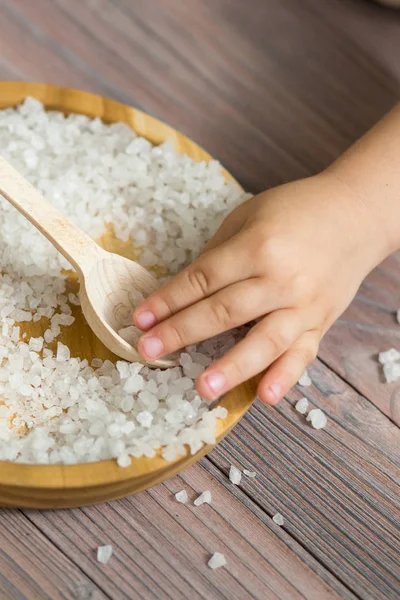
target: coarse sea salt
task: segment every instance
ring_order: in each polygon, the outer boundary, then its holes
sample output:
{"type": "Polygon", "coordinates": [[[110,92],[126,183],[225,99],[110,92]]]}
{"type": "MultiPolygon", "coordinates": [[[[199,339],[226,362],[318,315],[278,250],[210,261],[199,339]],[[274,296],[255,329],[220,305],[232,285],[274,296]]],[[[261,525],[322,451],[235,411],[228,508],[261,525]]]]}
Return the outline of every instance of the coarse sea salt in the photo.
{"type": "Polygon", "coordinates": [[[279,513],[276,513],[272,518],[275,523],[279,526],[281,526],[284,524],[284,520],[283,516],[279,513]]]}
{"type": "Polygon", "coordinates": [[[307,370],[305,370],[298,382],[299,385],[305,387],[312,385],[312,383],[311,379],[308,374],[307,370]]]}
{"type": "Polygon", "coordinates": [[[110,545],[106,545],[98,547],[97,552],[97,561],[103,564],[107,564],[112,555],[113,551],[113,547],[110,545]]]}
{"type": "Polygon", "coordinates": [[[322,410],[318,409],[313,409],[308,413],[307,417],[307,421],[311,422],[312,427],[316,429],[321,429],[325,427],[327,423],[327,418],[325,414],[322,410]]]}
{"type": "MultiPolygon", "coordinates": [[[[197,395],[194,380],[211,361],[223,355],[247,330],[231,332],[187,349],[181,366],[162,371],[120,361],[115,364],[96,356],[91,362],[71,355],[70,349],[57,338],[75,322],[74,314],[80,304],[78,295],[67,290],[65,271],[71,267],[57,250],[5,200],[0,198],[0,374],[1,398],[8,416],[13,415],[13,427],[0,427],[0,459],[25,463],[70,464],[115,458],[122,467],[129,466],[130,457],[153,457],[161,446],[164,460],[173,460],[188,450],[195,454],[205,443],[214,444],[217,418],[225,418],[226,410],[221,407],[212,408],[197,395]],[[44,327],[43,337],[28,338],[22,323],[41,322],[44,327]]],[[[20,107],[0,111],[0,146],[2,155],[57,208],[94,239],[99,238],[111,222],[117,239],[135,247],[138,261],[145,267],[156,265],[173,275],[194,259],[228,213],[246,198],[238,186],[225,180],[216,161],[197,163],[186,156],[177,154],[170,143],[153,146],[122,123],[106,125],[99,120],[72,114],[67,117],[58,112],[46,112],[37,100],[27,99],[20,107]]],[[[138,334],[133,325],[128,325],[130,341],[138,334]]]]}
{"type": "Polygon", "coordinates": [[[194,504],[195,506],[199,506],[205,503],[211,504],[212,499],[212,495],[210,491],[209,490],[205,490],[199,497],[194,500],[194,504]]]}
{"type": "Polygon", "coordinates": [[[188,501],[188,495],[185,489],[181,491],[176,493],[175,496],[176,500],[180,503],[186,504],[188,501]]]}
{"type": "Polygon", "coordinates": [[[240,470],[235,466],[231,465],[229,473],[229,478],[232,484],[237,485],[239,485],[241,481],[242,474],[240,470]]]}
{"type": "Polygon", "coordinates": [[[309,404],[308,400],[304,397],[298,400],[295,405],[295,409],[301,414],[306,414],[308,409],[309,404]]]}
{"type": "Polygon", "coordinates": [[[255,478],[256,476],[256,472],[252,470],[244,469],[243,470],[243,474],[248,477],[251,478],[255,478]]]}
{"type": "Polygon", "coordinates": [[[227,563],[226,559],[223,553],[215,552],[211,557],[208,562],[208,566],[212,569],[214,570],[221,567],[225,566],[227,563]]]}

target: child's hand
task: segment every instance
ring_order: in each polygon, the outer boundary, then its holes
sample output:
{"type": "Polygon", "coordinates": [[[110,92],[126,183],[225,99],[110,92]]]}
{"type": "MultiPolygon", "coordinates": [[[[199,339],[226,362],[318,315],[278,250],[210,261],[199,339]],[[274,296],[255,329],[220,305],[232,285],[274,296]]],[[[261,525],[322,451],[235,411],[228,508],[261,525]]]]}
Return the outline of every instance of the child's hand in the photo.
{"type": "Polygon", "coordinates": [[[331,173],[326,172],[315,177],[276,188],[250,199],[230,214],[199,258],[140,305],[134,315],[135,325],[148,332],[141,337],[138,348],[143,357],[153,359],[256,319],[260,319],[245,338],[201,374],[197,384],[199,393],[206,399],[213,399],[270,366],[259,385],[258,394],[263,401],[274,404],[296,383],[306,367],[315,357],[322,336],[352,300],[363,278],[383,256],[385,250],[374,242],[377,238],[371,212],[364,203],[331,173]]]}

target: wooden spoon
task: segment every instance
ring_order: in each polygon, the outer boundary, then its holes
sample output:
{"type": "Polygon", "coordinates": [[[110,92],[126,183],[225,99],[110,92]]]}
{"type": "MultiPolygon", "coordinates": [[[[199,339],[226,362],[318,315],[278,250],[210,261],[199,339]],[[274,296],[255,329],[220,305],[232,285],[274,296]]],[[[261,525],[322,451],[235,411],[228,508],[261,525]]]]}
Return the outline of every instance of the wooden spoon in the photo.
{"type": "Polygon", "coordinates": [[[157,288],[157,281],[148,271],[135,262],[113,253],[104,250],[82,231],[68,220],[52,205],[6,161],[0,156],[0,193],[43,234],[64,256],[78,272],[80,284],[79,294],[83,313],[90,327],[107,348],[117,355],[128,361],[135,362],[144,362],[149,365],[164,368],[178,365],[176,358],[171,356],[152,361],[144,361],[133,346],[117,333],[128,325],[127,319],[133,314],[135,296],[141,295],[146,297],[157,288]]]}

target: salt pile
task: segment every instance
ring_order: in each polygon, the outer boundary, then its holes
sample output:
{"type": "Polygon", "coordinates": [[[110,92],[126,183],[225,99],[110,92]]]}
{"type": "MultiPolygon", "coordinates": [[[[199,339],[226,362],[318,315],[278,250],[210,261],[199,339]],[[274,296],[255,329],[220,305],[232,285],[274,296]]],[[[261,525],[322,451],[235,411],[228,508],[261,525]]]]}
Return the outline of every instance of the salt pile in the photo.
{"type": "MultiPolygon", "coordinates": [[[[116,458],[121,467],[129,466],[131,457],[152,457],[160,446],[167,461],[185,452],[185,443],[193,454],[206,443],[214,443],[215,419],[226,417],[226,411],[220,407],[211,410],[196,393],[194,380],[204,368],[234,344],[234,334],[227,334],[187,349],[181,359],[181,367],[162,371],[120,361],[116,364],[96,358],[91,362],[70,355],[68,347],[59,343],[55,352],[48,345],[56,341],[62,331],[74,323],[71,306],[79,306],[79,298],[67,290],[63,269],[70,269],[69,264],[45,238],[5,200],[0,197],[0,399],[0,459],[26,463],[67,464],[116,458]],[[42,321],[45,326],[43,335],[30,340],[22,332],[26,323],[42,321]]],[[[140,247],[138,260],[145,268],[158,264],[174,273],[193,260],[227,214],[245,198],[236,185],[225,181],[216,162],[198,163],[176,153],[169,143],[154,147],[123,124],[104,125],[99,119],[92,120],[80,115],[64,116],[57,112],[46,113],[37,101],[28,98],[19,108],[0,111],[0,146],[3,156],[67,217],[96,240],[112,222],[117,238],[140,247]]]]}
{"type": "Polygon", "coordinates": [[[111,557],[113,552],[113,549],[111,545],[106,545],[98,547],[97,552],[97,561],[103,564],[107,564],[107,563],[111,557]]]}
{"type": "Polygon", "coordinates": [[[208,562],[208,566],[213,570],[221,567],[226,565],[227,563],[225,557],[222,553],[216,552],[211,556],[211,557],[209,561],[208,562]]]}

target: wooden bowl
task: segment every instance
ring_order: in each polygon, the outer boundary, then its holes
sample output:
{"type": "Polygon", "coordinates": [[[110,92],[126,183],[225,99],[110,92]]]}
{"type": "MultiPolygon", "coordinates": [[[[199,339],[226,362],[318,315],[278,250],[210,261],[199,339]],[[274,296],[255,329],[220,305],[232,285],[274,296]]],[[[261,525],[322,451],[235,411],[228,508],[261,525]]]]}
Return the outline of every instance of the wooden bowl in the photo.
{"type": "MultiPolygon", "coordinates": [[[[114,460],[74,465],[27,465],[0,461],[0,505],[33,508],[64,508],[94,504],[125,496],[151,487],[185,469],[211,450],[212,446],[207,445],[195,455],[181,456],[173,462],[166,462],[159,454],[151,459],[143,458],[133,459],[130,468],[119,468],[114,460]]],[[[28,95],[41,101],[47,109],[57,110],[66,113],[80,113],[92,118],[99,117],[106,122],[125,122],[139,134],[154,144],[159,144],[168,139],[172,141],[176,150],[198,161],[211,159],[210,155],[192,141],[167,125],[140,111],[115,101],[81,91],[49,85],[19,82],[0,82],[0,108],[17,106],[28,95]]],[[[71,355],[90,360],[94,357],[115,359],[94,335],[84,320],[79,308],[71,307],[76,320],[59,338],[71,348],[71,355]]],[[[219,403],[229,410],[226,420],[219,420],[217,428],[217,441],[221,440],[246,412],[254,400],[256,385],[254,381],[242,385],[225,396],[219,403]]],[[[117,241],[109,229],[98,242],[107,249],[118,252],[130,258],[135,258],[130,245],[117,241]]],[[[46,322],[40,321],[36,323],[21,323],[21,335],[26,331],[29,337],[42,335],[47,326],[46,322]]],[[[68,291],[77,291],[76,278],[72,272],[68,278],[68,291]]],[[[232,176],[224,170],[225,177],[233,180],[232,176]]]]}

